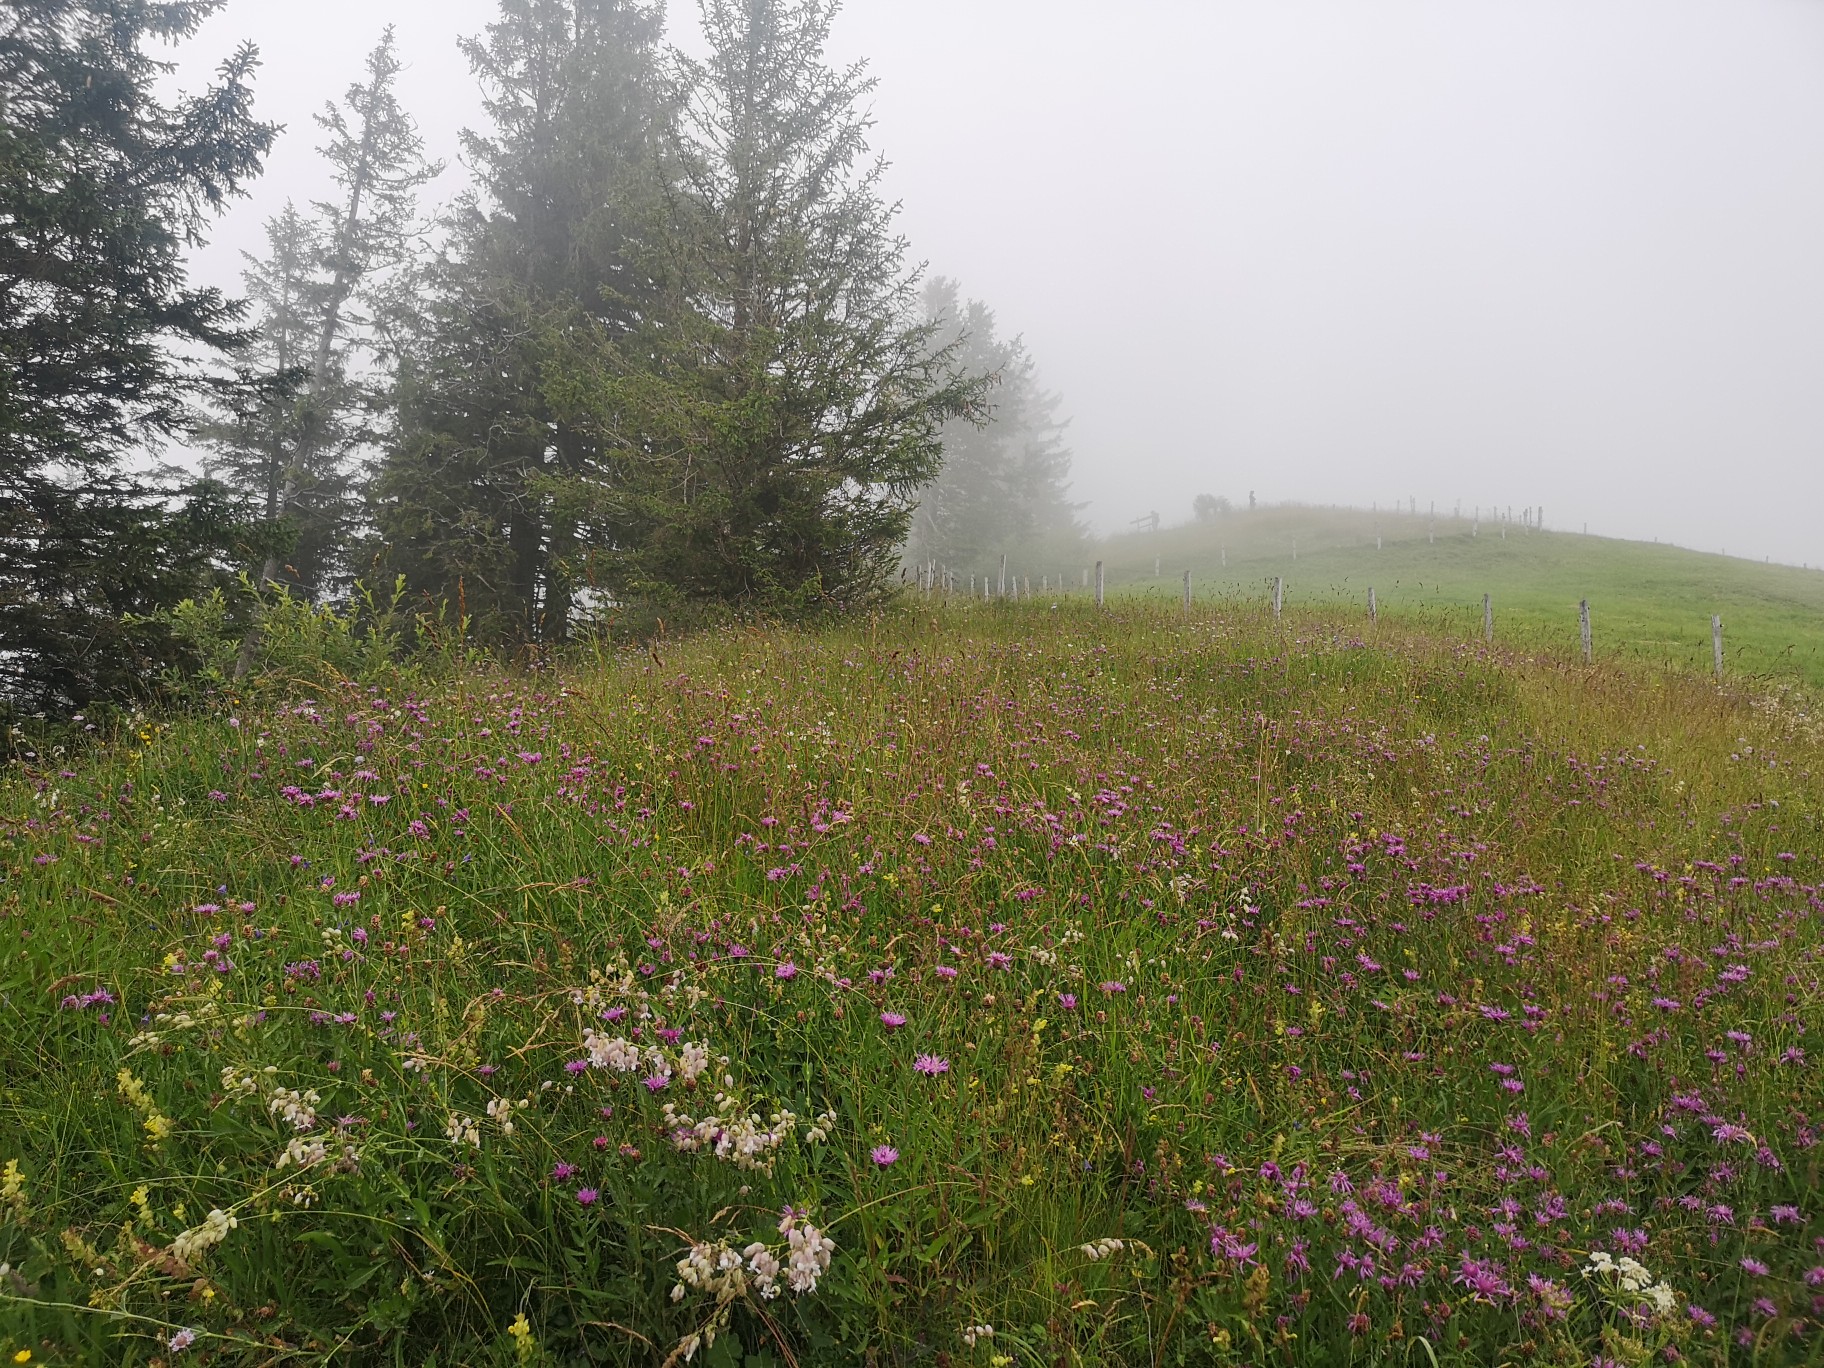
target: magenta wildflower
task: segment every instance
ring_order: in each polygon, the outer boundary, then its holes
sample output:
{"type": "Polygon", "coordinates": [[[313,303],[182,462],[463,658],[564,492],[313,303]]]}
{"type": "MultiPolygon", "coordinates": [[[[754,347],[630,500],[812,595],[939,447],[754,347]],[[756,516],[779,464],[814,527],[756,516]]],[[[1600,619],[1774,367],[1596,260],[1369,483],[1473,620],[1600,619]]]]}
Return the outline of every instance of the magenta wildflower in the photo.
{"type": "Polygon", "coordinates": [[[599,1198],[599,1190],[589,1187],[579,1188],[576,1194],[576,1199],[580,1205],[587,1207],[594,1204],[599,1198]]]}
{"type": "Polygon", "coordinates": [[[1060,1006],[1066,1011],[1075,1010],[1078,1004],[1076,996],[1071,993],[1061,993],[1057,995],[1060,1006]]]}
{"type": "Polygon", "coordinates": [[[568,1180],[577,1172],[576,1166],[566,1162],[559,1162],[554,1165],[552,1175],[553,1179],[560,1182],[568,1180]]]}
{"type": "Polygon", "coordinates": [[[1768,1265],[1761,1261],[1752,1257],[1744,1257],[1740,1262],[1740,1266],[1752,1276],[1763,1277],[1767,1276],[1770,1271],[1768,1265]]]}
{"type": "Polygon", "coordinates": [[[880,1022],[889,1030],[896,1030],[906,1025],[907,1019],[903,1014],[891,1011],[883,1011],[880,1015],[880,1022]]]}
{"type": "Polygon", "coordinates": [[[915,1070],[928,1076],[937,1076],[948,1072],[950,1068],[949,1060],[930,1054],[920,1054],[915,1058],[913,1066],[915,1070]]]}
{"type": "Polygon", "coordinates": [[[1099,986],[1100,990],[1106,994],[1121,994],[1127,991],[1126,985],[1119,981],[1103,981],[1099,986]]]}
{"type": "Polygon", "coordinates": [[[934,968],[934,973],[939,977],[947,980],[954,979],[958,976],[958,971],[953,967],[946,965],[939,965],[934,968]]]}
{"type": "Polygon", "coordinates": [[[873,1148],[870,1154],[870,1158],[875,1165],[884,1168],[889,1166],[896,1162],[900,1156],[898,1150],[892,1146],[883,1144],[873,1148]]]}
{"type": "Polygon", "coordinates": [[[775,978],[781,980],[790,980],[798,974],[798,968],[792,961],[788,960],[778,966],[775,970],[775,978]]]}

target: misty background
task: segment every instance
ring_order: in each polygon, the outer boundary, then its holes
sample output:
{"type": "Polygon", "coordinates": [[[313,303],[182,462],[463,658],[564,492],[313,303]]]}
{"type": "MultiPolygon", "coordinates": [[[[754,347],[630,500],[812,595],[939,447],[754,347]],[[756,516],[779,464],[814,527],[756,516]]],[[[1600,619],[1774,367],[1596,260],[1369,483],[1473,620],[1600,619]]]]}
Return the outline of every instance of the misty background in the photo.
{"type": "MultiPolygon", "coordinates": [[[[994,307],[1003,333],[1020,335],[1071,424],[1075,493],[1098,532],[1157,509],[1168,523],[1188,518],[1195,493],[1347,504],[1543,505],[1547,525],[1813,564],[1824,559],[1816,510],[1824,500],[1824,219],[1824,7],[1795,0],[1545,0],[1468,7],[1452,0],[1378,0],[1377,4],[1154,0],[1121,10],[1072,0],[851,0],[835,27],[833,58],[866,59],[879,79],[873,136],[914,255],[994,307]]],[[[489,22],[494,0],[235,0],[184,48],[176,84],[193,89],[244,38],[261,46],[256,113],[288,126],[251,198],[237,203],[193,261],[196,278],[240,292],[241,251],[261,249],[263,220],[326,189],[311,114],[354,78],[385,23],[398,26],[402,100],[449,171],[424,197],[428,209],[462,188],[457,132],[480,121],[479,97],[455,41],[489,22]]],[[[694,47],[695,6],[672,4],[673,40],[694,47]]]]}

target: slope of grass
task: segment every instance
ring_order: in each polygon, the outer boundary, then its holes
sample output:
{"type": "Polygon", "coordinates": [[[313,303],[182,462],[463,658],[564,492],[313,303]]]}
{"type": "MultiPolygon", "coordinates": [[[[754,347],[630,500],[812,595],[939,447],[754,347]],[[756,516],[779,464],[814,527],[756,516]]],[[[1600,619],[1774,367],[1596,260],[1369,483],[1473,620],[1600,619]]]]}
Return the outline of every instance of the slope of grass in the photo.
{"type": "MultiPolygon", "coordinates": [[[[1367,589],[1374,586],[1381,610],[1463,636],[1481,634],[1483,594],[1492,595],[1498,636],[1519,645],[1569,651],[1578,650],[1578,603],[1590,600],[1597,652],[1705,672],[1712,670],[1711,614],[1723,616],[1727,669],[1738,674],[1824,685],[1824,570],[1777,566],[1652,543],[1628,542],[1484,521],[1472,536],[1472,520],[1344,509],[1274,506],[1152,534],[1115,537],[1104,548],[1110,585],[1119,589],[1177,599],[1182,571],[1192,570],[1195,595],[1265,603],[1275,576],[1284,577],[1289,601],[1355,606],[1365,614],[1367,589]]],[[[1067,581],[1081,589],[1076,566],[1067,581]]]]}
{"type": "Polygon", "coordinates": [[[1177,613],[1127,601],[1112,608],[952,605],[814,633],[728,632],[530,677],[475,675],[412,696],[383,685],[328,685],[314,698],[240,698],[0,784],[0,1356],[43,1363],[912,1365],[1797,1363],[1820,1356],[1824,834],[1819,727],[1788,704],[1672,673],[1498,654],[1391,621],[1368,643],[1357,617],[1294,607],[1277,629],[1252,608],[1177,613]],[[1591,1269],[1594,1252],[1640,1260],[1642,1275],[1591,1269]]]}

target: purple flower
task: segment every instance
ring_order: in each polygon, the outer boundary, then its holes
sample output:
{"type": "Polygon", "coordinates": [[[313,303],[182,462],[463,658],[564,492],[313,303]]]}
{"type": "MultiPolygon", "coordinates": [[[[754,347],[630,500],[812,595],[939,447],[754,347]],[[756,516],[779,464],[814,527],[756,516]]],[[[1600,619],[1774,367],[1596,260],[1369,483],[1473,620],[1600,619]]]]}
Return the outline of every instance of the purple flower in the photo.
{"type": "Polygon", "coordinates": [[[870,1158],[874,1164],[883,1168],[890,1166],[898,1160],[900,1151],[889,1145],[881,1145],[871,1149],[870,1158]]]}
{"type": "Polygon", "coordinates": [[[1102,992],[1109,995],[1126,993],[1127,989],[1124,983],[1112,980],[1103,982],[1098,986],[1102,992]]]}
{"type": "Polygon", "coordinates": [[[945,979],[955,979],[958,975],[957,969],[946,965],[939,965],[935,967],[934,972],[938,977],[945,979]]]}
{"type": "Polygon", "coordinates": [[[1761,1277],[1767,1276],[1770,1271],[1768,1265],[1761,1261],[1752,1257],[1744,1257],[1740,1262],[1740,1266],[1752,1276],[1761,1277]]]}
{"type": "Polygon", "coordinates": [[[930,1054],[920,1054],[915,1058],[913,1066],[915,1070],[928,1076],[937,1076],[948,1072],[950,1068],[949,1060],[930,1054]]]}
{"type": "Polygon", "coordinates": [[[880,1014],[880,1020],[883,1026],[890,1031],[899,1029],[906,1024],[907,1018],[902,1014],[891,1011],[885,1011],[880,1014]]]}
{"type": "Polygon", "coordinates": [[[594,1204],[599,1198],[599,1190],[585,1186],[577,1191],[576,1198],[579,1204],[586,1207],[594,1204]]]}
{"type": "Polygon", "coordinates": [[[182,1328],[171,1335],[168,1345],[171,1352],[180,1353],[186,1350],[194,1344],[197,1338],[196,1332],[188,1328],[182,1328]]]}
{"type": "Polygon", "coordinates": [[[1063,1009],[1068,1011],[1077,1009],[1077,999],[1075,995],[1071,993],[1060,993],[1058,996],[1058,1002],[1063,1009]]]}
{"type": "Polygon", "coordinates": [[[775,970],[775,978],[781,980],[790,980],[798,974],[798,968],[792,961],[788,960],[778,966],[775,970]]]}
{"type": "Polygon", "coordinates": [[[662,1090],[668,1086],[670,1080],[668,1076],[661,1074],[656,1074],[642,1079],[643,1084],[653,1093],[662,1090]]]}
{"type": "Polygon", "coordinates": [[[569,1180],[577,1171],[576,1165],[565,1162],[559,1162],[554,1165],[552,1175],[553,1179],[560,1182],[569,1180]]]}

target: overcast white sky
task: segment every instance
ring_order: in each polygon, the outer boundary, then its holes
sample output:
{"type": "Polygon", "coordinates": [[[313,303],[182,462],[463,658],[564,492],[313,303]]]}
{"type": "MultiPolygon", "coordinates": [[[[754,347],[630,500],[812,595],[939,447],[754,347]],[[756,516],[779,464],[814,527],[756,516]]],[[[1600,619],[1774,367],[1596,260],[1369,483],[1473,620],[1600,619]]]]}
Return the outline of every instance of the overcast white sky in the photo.
{"type": "MultiPolygon", "coordinates": [[[[1812,0],[1167,0],[850,0],[836,32],[837,57],[868,57],[879,79],[876,134],[915,254],[995,307],[1004,331],[1022,332],[1073,420],[1077,491],[1103,529],[1153,509],[1178,521],[1197,492],[1340,503],[1543,504],[1548,524],[1814,564],[1824,558],[1824,5],[1812,0]]],[[[291,126],[252,200],[235,208],[196,263],[199,276],[231,287],[266,215],[321,188],[310,112],[352,80],[384,23],[396,23],[409,68],[403,91],[434,149],[454,162],[458,128],[477,119],[475,92],[454,40],[485,25],[493,0],[233,0],[184,55],[190,82],[243,37],[262,46],[259,113],[291,126]]],[[[673,3],[673,26],[689,42],[695,2],[673,3]]]]}

